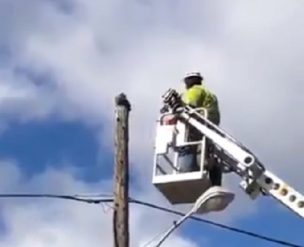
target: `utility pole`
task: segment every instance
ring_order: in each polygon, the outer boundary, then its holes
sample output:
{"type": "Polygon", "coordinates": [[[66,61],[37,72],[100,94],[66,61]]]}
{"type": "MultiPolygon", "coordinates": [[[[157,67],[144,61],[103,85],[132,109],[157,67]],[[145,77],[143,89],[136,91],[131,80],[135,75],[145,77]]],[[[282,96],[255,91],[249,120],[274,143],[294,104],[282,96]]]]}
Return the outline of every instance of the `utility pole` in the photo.
{"type": "Polygon", "coordinates": [[[125,94],[121,94],[115,97],[116,109],[115,108],[116,117],[115,142],[115,159],[114,182],[114,204],[113,221],[114,243],[114,247],[129,247],[129,206],[128,202],[129,198],[128,192],[129,188],[129,159],[128,155],[129,127],[129,113],[131,109],[131,106],[125,94]]]}

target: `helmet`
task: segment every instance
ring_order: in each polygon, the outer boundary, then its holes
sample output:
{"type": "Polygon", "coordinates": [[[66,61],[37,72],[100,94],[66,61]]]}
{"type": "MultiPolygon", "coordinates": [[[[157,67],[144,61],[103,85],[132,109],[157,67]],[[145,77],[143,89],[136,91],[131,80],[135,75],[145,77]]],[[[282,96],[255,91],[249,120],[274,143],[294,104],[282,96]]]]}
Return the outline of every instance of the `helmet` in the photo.
{"type": "Polygon", "coordinates": [[[201,74],[199,73],[201,72],[189,72],[191,73],[187,73],[184,79],[193,78],[198,78],[202,80],[203,80],[203,78],[201,74]]]}

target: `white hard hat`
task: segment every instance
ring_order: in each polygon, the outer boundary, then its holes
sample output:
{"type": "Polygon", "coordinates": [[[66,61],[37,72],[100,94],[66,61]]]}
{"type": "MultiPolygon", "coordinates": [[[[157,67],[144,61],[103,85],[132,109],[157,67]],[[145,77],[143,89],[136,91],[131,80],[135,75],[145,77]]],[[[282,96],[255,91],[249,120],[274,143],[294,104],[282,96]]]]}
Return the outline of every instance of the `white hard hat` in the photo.
{"type": "Polygon", "coordinates": [[[193,77],[197,77],[203,79],[202,74],[201,76],[200,72],[191,72],[186,74],[185,79],[188,78],[193,77]]]}

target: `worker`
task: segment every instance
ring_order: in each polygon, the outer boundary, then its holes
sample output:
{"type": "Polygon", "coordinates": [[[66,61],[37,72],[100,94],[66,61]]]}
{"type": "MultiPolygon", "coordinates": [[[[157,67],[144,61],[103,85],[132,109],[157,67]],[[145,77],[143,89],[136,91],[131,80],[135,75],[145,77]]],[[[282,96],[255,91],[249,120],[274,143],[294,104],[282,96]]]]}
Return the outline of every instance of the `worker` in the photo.
{"type": "MultiPolygon", "coordinates": [[[[210,121],[216,125],[220,125],[220,114],[218,102],[217,97],[209,90],[203,84],[203,79],[202,75],[198,72],[188,73],[184,79],[184,82],[186,90],[182,95],[182,99],[184,103],[194,108],[204,108],[207,112],[207,117],[210,121]]],[[[200,160],[200,148],[196,145],[192,145],[186,147],[181,150],[180,155],[182,161],[180,162],[181,166],[181,172],[196,171],[200,169],[200,162],[197,161],[200,160]]],[[[209,157],[214,147],[210,139],[206,139],[206,144],[205,167],[209,172],[209,176],[212,185],[216,186],[216,185],[220,186],[222,178],[222,172],[220,168],[219,164],[209,157]]],[[[188,130],[188,140],[189,142],[202,140],[203,136],[199,131],[192,126],[189,126],[187,132],[188,130]]]]}

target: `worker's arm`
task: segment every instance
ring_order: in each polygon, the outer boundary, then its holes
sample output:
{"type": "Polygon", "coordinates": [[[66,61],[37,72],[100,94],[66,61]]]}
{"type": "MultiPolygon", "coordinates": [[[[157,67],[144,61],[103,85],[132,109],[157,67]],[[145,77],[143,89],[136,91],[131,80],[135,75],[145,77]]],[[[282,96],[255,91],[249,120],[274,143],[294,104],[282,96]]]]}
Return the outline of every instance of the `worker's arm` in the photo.
{"type": "Polygon", "coordinates": [[[197,107],[202,107],[206,92],[200,88],[196,87],[193,87],[189,89],[184,93],[182,98],[184,103],[196,108],[197,107]]]}

